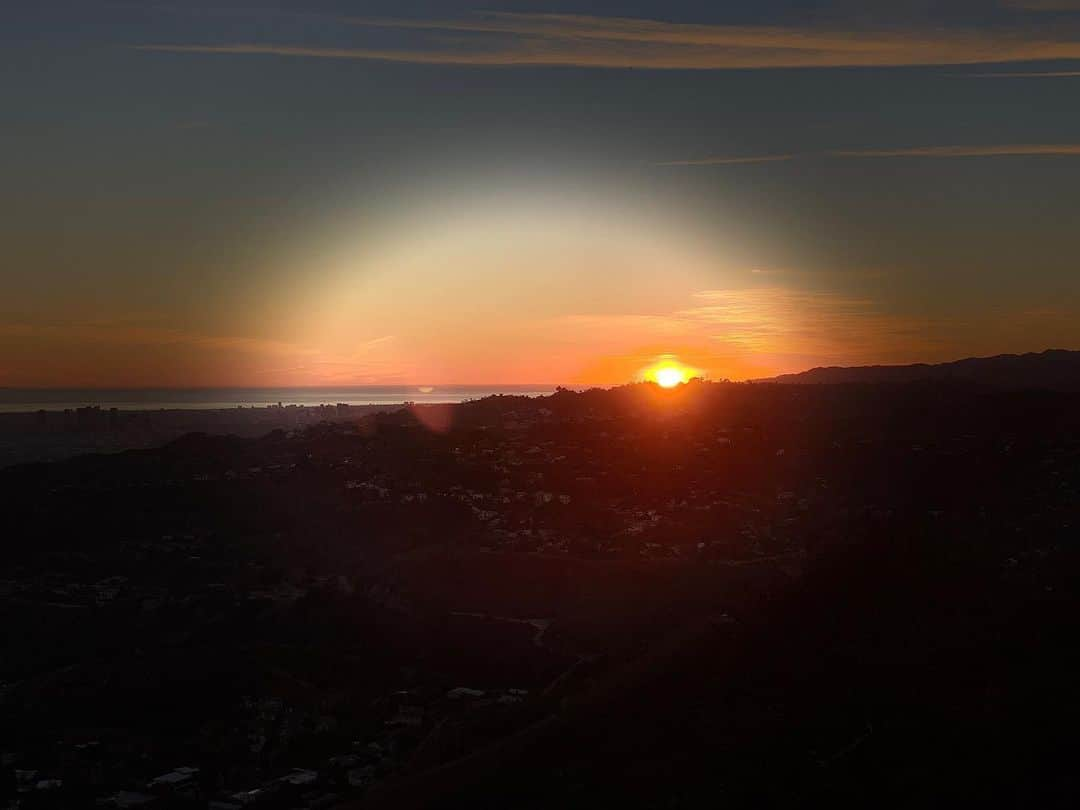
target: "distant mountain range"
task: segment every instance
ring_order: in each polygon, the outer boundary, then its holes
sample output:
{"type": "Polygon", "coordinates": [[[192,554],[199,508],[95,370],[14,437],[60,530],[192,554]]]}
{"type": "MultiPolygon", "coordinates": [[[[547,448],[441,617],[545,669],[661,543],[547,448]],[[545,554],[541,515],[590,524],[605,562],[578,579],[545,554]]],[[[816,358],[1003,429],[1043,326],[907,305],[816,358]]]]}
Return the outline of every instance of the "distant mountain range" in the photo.
{"type": "Polygon", "coordinates": [[[1036,353],[999,355],[990,357],[970,358],[938,364],[882,365],[847,367],[817,367],[804,372],[782,375],[757,382],[771,382],[791,384],[882,383],[907,383],[923,381],[953,381],[1013,389],[1039,389],[1065,391],[1080,391],[1080,351],[1054,349],[1036,353]]]}

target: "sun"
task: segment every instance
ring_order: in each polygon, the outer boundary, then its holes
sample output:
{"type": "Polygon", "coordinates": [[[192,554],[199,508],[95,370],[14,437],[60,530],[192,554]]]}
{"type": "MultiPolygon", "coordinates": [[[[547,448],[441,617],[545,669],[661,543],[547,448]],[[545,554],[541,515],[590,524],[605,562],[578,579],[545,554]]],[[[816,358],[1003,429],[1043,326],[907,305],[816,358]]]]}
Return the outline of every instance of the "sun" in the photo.
{"type": "Polygon", "coordinates": [[[660,387],[666,389],[672,389],[693,379],[702,376],[703,372],[699,369],[685,364],[674,354],[663,354],[656,357],[654,362],[640,371],[638,378],[643,381],[655,383],[660,387]]]}
{"type": "Polygon", "coordinates": [[[686,381],[684,373],[682,369],[670,366],[655,370],[655,380],[660,387],[667,388],[672,388],[686,381]]]}

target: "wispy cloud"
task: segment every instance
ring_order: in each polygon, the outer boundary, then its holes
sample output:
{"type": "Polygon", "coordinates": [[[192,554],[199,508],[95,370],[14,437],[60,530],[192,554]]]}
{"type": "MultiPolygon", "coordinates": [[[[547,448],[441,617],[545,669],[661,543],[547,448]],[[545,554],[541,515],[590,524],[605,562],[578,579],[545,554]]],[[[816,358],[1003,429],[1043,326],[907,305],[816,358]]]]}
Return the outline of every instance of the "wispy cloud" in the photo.
{"type": "Polygon", "coordinates": [[[828,291],[801,290],[777,285],[736,289],[705,290],[695,294],[691,306],[664,314],[615,314],[566,316],[557,320],[558,329],[588,343],[601,343],[615,336],[653,345],[709,346],[711,351],[726,355],[769,357],[771,362],[795,367],[806,357],[834,363],[856,362],[901,354],[933,353],[938,345],[929,337],[928,320],[885,313],[870,299],[828,291]]]}
{"type": "Polygon", "coordinates": [[[960,78],[988,79],[1015,78],[1065,78],[1080,77],[1080,71],[1073,71],[1068,70],[1064,71],[1015,72],[983,72],[956,74],[960,78]]]}
{"type": "Polygon", "coordinates": [[[652,164],[658,166],[702,166],[750,164],[784,162],[804,157],[859,158],[921,157],[938,158],[995,157],[1026,156],[1065,157],[1080,155],[1080,143],[1068,144],[1053,144],[946,145],[937,145],[901,148],[854,150],[836,150],[817,153],[787,154],[752,157],[719,157],[668,161],[652,164]]]}
{"type": "Polygon", "coordinates": [[[774,286],[737,290],[708,290],[696,294],[698,305],[677,313],[678,317],[692,321],[708,331],[712,338],[751,352],[778,354],[796,353],[841,359],[858,357],[872,347],[871,351],[886,353],[898,345],[927,347],[925,321],[883,313],[871,299],[823,291],[809,291],[774,286]]]}
{"type": "Polygon", "coordinates": [[[1027,350],[1076,341],[1080,320],[1072,307],[1055,305],[981,308],[936,315],[891,310],[874,298],[835,290],[798,288],[782,284],[705,290],[694,293],[687,307],[654,314],[581,314],[554,319],[551,330],[606,352],[604,363],[589,371],[602,379],[623,380],[640,370],[661,351],[676,352],[681,359],[705,370],[710,376],[757,377],[819,365],[850,365],[943,360],[966,354],[988,354],[1008,350],[1027,350]]]}
{"type": "Polygon", "coordinates": [[[975,146],[965,145],[933,146],[893,149],[867,150],[843,150],[829,153],[838,157],[863,158],[912,157],[947,158],[968,157],[1027,156],[1080,156],[1080,144],[1004,144],[975,146]]]}
{"type": "Polygon", "coordinates": [[[633,18],[574,15],[494,13],[454,19],[430,20],[392,19],[354,19],[346,21],[364,29],[390,28],[411,32],[414,41],[397,49],[365,47],[327,47],[302,44],[245,42],[228,44],[164,43],[137,45],[141,50],[189,53],[281,56],[483,66],[567,66],[605,68],[696,69],[704,70],[770,68],[872,67],[954,65],[1080,58],[1080,35],[1061,26],[1026,29],[828,29],[813,27],[683,24],[633,18]]]}

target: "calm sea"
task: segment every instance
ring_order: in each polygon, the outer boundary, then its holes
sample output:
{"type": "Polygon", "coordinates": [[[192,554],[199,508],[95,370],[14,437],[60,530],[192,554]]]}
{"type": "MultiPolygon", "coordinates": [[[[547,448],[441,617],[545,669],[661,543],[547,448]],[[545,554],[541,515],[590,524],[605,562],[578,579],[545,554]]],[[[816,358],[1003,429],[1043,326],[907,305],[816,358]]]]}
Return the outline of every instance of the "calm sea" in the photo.
{"type": "Polygon", "coordinates": [[[419,403],[454,403],[498,394],[538,396],[554,393],[554,386],[352,386],[344,387],[167,389],[28,389],[0,388],[0,411],[13,412],[17,411],[58,410],[88,406],[129,410],[184,409],[216,409],[242,407],[263,407],[276,404],[313,406],[342,403],[356,405],[398,404],[407,401],[419,403]]]}

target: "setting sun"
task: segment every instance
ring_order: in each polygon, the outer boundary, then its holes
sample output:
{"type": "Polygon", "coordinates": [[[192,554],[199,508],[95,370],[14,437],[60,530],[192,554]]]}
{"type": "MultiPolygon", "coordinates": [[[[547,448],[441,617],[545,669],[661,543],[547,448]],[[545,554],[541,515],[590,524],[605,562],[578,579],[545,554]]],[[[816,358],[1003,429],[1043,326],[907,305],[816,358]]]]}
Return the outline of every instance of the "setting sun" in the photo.
{"type": "Polygon", "coordinates": [[[662,387],[667,388],[671,388],[685,381],[683,372],[679,368],[671,367],[667,367],[661,369],[656,372],[656,382],[662,387]]]}
{"type": "Polygon", "coordinates": [[[673,355],[661,355],[656,361],[642,372],[641,378],[647,381],[653,382],[663,388],[673,388],[701,374],[700,370],[684,365],[673,355]]]}

